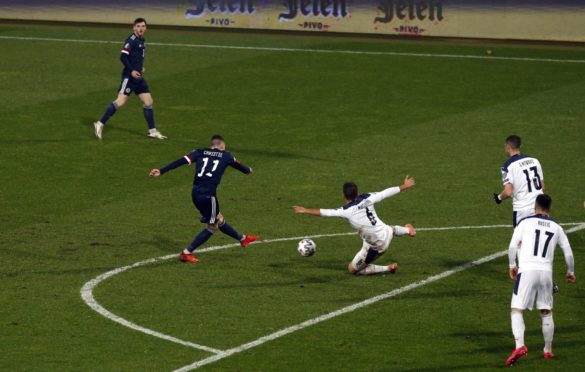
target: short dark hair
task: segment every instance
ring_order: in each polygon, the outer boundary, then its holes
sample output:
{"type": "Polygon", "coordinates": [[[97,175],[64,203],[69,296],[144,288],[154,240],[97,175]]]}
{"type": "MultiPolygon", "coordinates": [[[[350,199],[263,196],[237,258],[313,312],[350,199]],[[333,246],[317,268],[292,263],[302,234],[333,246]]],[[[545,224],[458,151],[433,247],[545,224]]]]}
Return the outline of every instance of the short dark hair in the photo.
{"type": "Polygon", "coordinates": [[[511,147],[514,149],[520,149],[521,145],[521,138],[517,135],[511,135],[506,138],[506,143],[511,147]]]}
{"type": "Polygon", "coordinates": [[[352,201],[356,199],[358,195],[358,187],[355,183],[351,182],[347,182],[343,184],[343,191],[344,197],[348,200],[352,200],[352,201]]]}
{"type": "Polygon", "coordinates": [[[222,136],[218,134],[215,134],[211,137],[210,142],[218,141],[225,142],[223,137],[222,136]]]}
{"type": "Polygon", "coordinates": [[[146,25],[146,20],[143,18],[140,17],[135,19],[133,24],[135,25],[139,23],[145,23],[146,25]]]}
{"type": "Polygon", "coordinates": [[[537,196],[536,201],[536,207],[543,210],[544,211],[549,212],[551,209],[552,202],[552,198],[547,194],[541,194],[537,196]]]}

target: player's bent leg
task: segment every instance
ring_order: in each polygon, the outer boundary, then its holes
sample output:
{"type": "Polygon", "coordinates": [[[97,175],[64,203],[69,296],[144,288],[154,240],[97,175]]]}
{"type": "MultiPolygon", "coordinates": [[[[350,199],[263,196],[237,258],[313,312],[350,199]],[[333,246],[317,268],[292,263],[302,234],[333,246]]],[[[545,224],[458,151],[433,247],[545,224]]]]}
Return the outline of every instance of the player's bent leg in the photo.
{"type": "Polygon", "coordinates": [[[223,215],[219,214],[217,218],[218,222],[219,230],[226,235],[230,236],[231,237],[236,240],[240,241],[244,238],[242,234],[235,230],[232,226],[227,223],[223,217],[223,215]]]}
{"type": "Polygon", "coordinates": [[[129,98],[129,96],[124,94],[118,94],[118,95],[115,101],[113,102],[119,107],[117,108],[121,107],[126,104],[129,98]]]}
{"type": "Polygon", "coordinates": [[[111,103],[106,109],[100,120],[94,123],[95,137],[101,140],[103,137],[103,130],[104,126],[112,116],[116,113],[118,109],[126,103],[128,97],[123,94],[119,94],[116,100],[111,103]]]}
{"type": "Polygon", "coordinates": [[[199,260],[191,253],[206,242],[213,235],[217,228],[213,229],[213,225],[208,225],[206,229],[202,230],[195,238],[187,248],[180,254],[179,258],[181,261],[193,263],[199,262],[199,260]]]}
{"type": "Polygon", "coordinates": [[[233,238],[234,239],[239,241],[242,247],[246,247],[253,242],[259,239],[259,237],[255,235],[249,235],[241,234],[230,225],[226,222],[222,214],[218,213],[216,217],[216,221],[217,227],[221,232],[233,238]]]}
{"type": "Polygon", "coordinates": [[[367,266],[366,259],[368,253],[368,249],[369,247],[365,242],[362,247],[354,257],[352,261],[350,262],[348,266],[348,270],[351,274],[358,275],[358,272],[362,270],[367,266]]]}
{"type": "Polygon", "coordinates": [[[515,350],[511,354],[506,361],[506,366],[511,366],[515,364],[519,359],[525,356],[528,352],[528,350],[524,344],[524,339],[525,325],[523,317],[523,309],[516,308],[512,308],[511,312],[511,316],[512,330],[515,338],[516,346],[515,350]]]}
{"type": "Polygon", "coordinates": [[[348,270],[351,274],[358,275],[374,275],[388,272],[393,273],[397,271],[397,264],[393,263],[387,266],[370,264],[376,259],[383,254],[385,250],[381,252],[377,251],[373,248],[364,246],[349,264],[348,266],[348,270]]]}
{"type": "Polygon", "coordinates": [[[416,232],[414,228],[413,225],[409,224],[404,225],[406,226],[393,226],[392,228],[395,236],[401,236],[408,235],[415,238],[416,232]]]}

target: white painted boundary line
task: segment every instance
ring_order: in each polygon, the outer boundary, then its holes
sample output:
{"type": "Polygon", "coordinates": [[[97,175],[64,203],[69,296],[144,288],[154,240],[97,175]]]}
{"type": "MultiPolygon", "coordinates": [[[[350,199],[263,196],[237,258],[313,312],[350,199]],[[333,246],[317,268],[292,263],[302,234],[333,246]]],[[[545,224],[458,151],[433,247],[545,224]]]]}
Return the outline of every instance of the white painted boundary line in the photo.
{"type": "MultiPolygon", "coordinates": [[[[179,339],[141,326],[122,318],[111,312],[99,304],[95,299],[93,295],[94,288],[102,282],[116,275],[131,269],[157,263],[171,259],[176,258],[177,254],[171,254],[137,262],[133,264],[114,269],[100,275],[84,284],[80,291],[82,299],[92,309],[101,315],[128,328],[159,338],[185,346],[205,351],[225,357],[238,352],[231,349],[225,351],[179,339]],[[231,351],[230,355],[225,354],[231,351]]],[[[499,228],[510,228],[510,225],[478,225],[474,226],[462,226],[419,228],[416,231],[435,231],[480,229],[499,228]]],[[[309,237],[310,238],[336,237],[343,236],[354,235],[356,232],[348,232],[344,233],[338,233],[271,239],[260,241],[252,244],[262,244],[287,241],[298,240],[309,237]]],[[[200,253],[225,249],[239,246],[238,243],[210,247],[199,250],[200,253]]],[[[566,223],[567,226],[576,226],[566,231],[570,233],[585,228],[585,223],[566,223]]],[[[207,362],[210,363],[221,358],[207,362]]],[[[270,340],[266,339],[263,343],[270,340]]],[[[197,363],[203,362],[205,359],[197,363]]],[[[329,319],[327,318],[320,321],[329,319]]]]}
{"type": "Polygon", "coordinates": [[[506,255],[509,251],[505,250],[462,265],[422,280],[374,297],[369,298],[365,300],[326,314],[278,331],[253,341],[225,351],[207,358],[197,361],[190,365],[175,370],[175,372],[183,372],[190,371],[246,350],[260,345],[297,331],[336,317],[362,308],[398,295],[433,282],[443,279],[454,274],[471,268],[493,260],[506,255]]]}
{"type": "MultiPolygon", "coordinates": [[[[449,58],[464,59],[487,60],[499,60],[529,62],[562,63],[568,63],[585,64],[585,60],[575,59],[530,58],[528,57],[505,57],[474,55],[443,54],[423,53],[393,52],[360,51],[356,50],[335,50],[321,49],[299,48],[290,48],[247,46],[224,45],[202,44],[170,43],[154,42],[147,43],[152,46],[184,47],[191,48],[223,49],[240,50],[282,52],[312,53],[331,54],[364,55],[387,56],[412,57],[433,58],[449,58]]],[[[0,39],[9,40],[37,41],[66,42],[72,43],[117,44],[121,45],[123,43],[119,41],[80,39],[71,39],[36,37],[10,36],[0,36],[0,39]]]]}
{"type": "MultiPolygon", "coordinates": [[[[225,358],[237,353],[241,352],[297,331],[336,317],[359,309],[370,305],[399,295],[403,293],[423,286],[445,278],[455,274],[483,264],[504,256],[508,255],[508,250],[504,250],[467,263],[422,280],[374,297],[369,298],[365,300],[315,318],[306,321],[290,327],[285,328],[271,334],[259,338],[251,342],[226,350],[223,352],[195,362],[174,371],[175,372],[185,372],[190,371],[225,358]]],[[[574,226],[566,231],[567,234],[585,229],[585,223],[569,224],[574,226]]],[[[512,227],[508,225],[492,225],[492,227],[512,227]]],[[[433,228],[438,231],[454,228],[433,228]]],[[[462,228],[475,228],[467,226],[462,228]]]]}
{"type": "MultiPolygon", "coordinates": [[[[570,224],[575,226],[571,228],[566,230],[565,233],[567,234],[575,232],[580,230],[585,229],[585,223],[579,223],[575,224],[570,224]]],[[[568,224],[562,224],[565,225],[570,225],[568,224]]]]}

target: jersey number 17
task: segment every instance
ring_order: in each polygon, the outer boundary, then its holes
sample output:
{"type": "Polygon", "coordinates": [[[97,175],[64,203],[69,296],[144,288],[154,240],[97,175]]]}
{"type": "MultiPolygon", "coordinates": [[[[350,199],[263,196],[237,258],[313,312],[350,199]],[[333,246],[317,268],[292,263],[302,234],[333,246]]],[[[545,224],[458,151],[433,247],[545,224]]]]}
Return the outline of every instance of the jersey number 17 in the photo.
{"type": "MultiPolygon", "coordinates": [[[[546,256],[549,246],[551,240],[554,236],[554,233],[545,230],[546,240],[544,243],[544,245],[542,253],[542,258],[546,257],[546,256]]],[[[541,230],[537,229],[535,233],[534,256],[538,256],[541,244],[540,238],[541,236],[541,230]]]]}

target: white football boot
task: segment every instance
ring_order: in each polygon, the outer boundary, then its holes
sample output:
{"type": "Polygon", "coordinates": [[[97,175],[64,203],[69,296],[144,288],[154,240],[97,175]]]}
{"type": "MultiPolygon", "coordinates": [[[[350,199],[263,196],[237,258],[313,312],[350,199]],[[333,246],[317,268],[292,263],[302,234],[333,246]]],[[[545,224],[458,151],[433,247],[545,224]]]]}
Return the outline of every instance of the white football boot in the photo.
{"type": "Polygon", "coordinates": [[[104,126],[104,124],[100,122],[102,121],[96,121],[98,122],[94,122],[95,134],[96,138],[100,140],[102,140],[102,134],[104,126]]]}
{"type": "Polygon", "coordinates": [[[150,129],[148,134],[146,135],[149,137],[158,139],[162,140],[168,138],[161,133],[155,128],[151,129],[150,129]]]}

